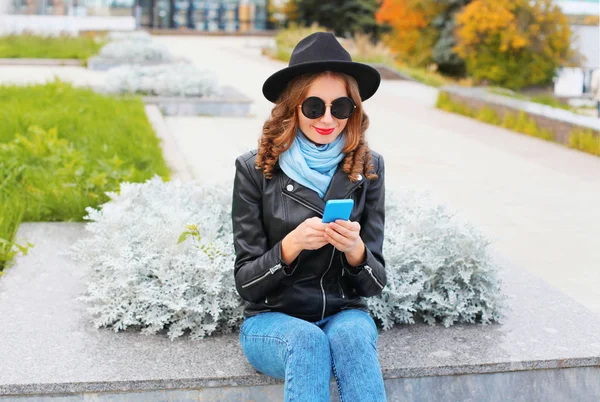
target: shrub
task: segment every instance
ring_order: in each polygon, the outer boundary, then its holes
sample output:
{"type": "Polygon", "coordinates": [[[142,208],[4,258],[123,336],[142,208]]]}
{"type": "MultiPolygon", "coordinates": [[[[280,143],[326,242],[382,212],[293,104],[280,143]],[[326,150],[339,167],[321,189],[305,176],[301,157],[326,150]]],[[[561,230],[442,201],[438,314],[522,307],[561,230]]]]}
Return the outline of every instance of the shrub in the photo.
{"type": "Polygon", "coordinates": [[[27,245],[17,243],[15,238],[26,207],[24,200],[7,187],[6,183],[12,178],[5,174],[8,169],[4,170],[0,167],[0,176],[5,178],[0,187],[0,204],[2,207],[0,210],[0,277],[7,266],[9,266],[15,256],[20,252],[26,256],[28,249],[34,245],[28,242],[27,245]]]}
{"type": "Polygon", "coordinates": [[[199,188],[191,182],[182,183],[178,180],[166,183],[156,176],[144,184],[122,183],[120,194],[109,193],[111,200],[98,210],[88,207],[86,219],[92,221],[85,226],[90,236],[78,241],[69,253],[74,259],[90,263],[92,270],[86,293],[80,298],[90,304],[89,312],[95,317],[94,322],[97,327],[108,326],[117,331],[132,327],[140,329],[146,334],[153,334],[168,327],[168,336],[173,340],[189,328],[192,338],[202,338],[215,332],[229,332],[241,324],[243,305],[235,288],[233,273],[234,256],[230,212],[230,190],[223,188],[199,188]],[[193,233],[180,243],[181,235],[187,232],[193,233]]]}
{"type": "MultiPolygon", "coordinates": [[[[97,327],[110,327],[117,331],[132,327],[148,334],[167,329],[169,338],[173,339],[190,329],[192,338],[201,338],[215,333],[230,332],[242,323],[243,302],[235,288],[233,273],[234,256],[231,220],[231,185],[218,187],[200,187],[193,183],[164,182],[157,176],[142,184],[122,183],[120,194],[109,193],[111,200],[98,209],[88,208],[86,229],[90,235],[76,242],[68,253],[75,260],[83,261],[91,266],[90,279],[82,299],[90,304],[89,310],[97,327]]],[[[384,328],[389,329],[396,323],[411,323],[414,315],[421,315],[426,322],[433,324],[439,320],[446,326],[459,322],[488,322],[501,318],[505,298],[500,293],[501,280],[497,276],[497,268],[485,251],[489,242],[470,226],[457,222],[447,210],[428,201],[422,194],[407,193],[400,197],[392,197],[386,204],[386,235],[384,247],[387,262],[388,284],[380,297],[368,299],[369,308],[384,328]]]]}
{"type": "Polygon", "coordinates": [[[597,132],[595,133],[590,130],[577,129],[572,131],[569,137],[569,146],[576,149],[595,155],[600,156],[600,133],[597,132]]]}
{"type": "Polygon", "coordinates": [[[106,44],[100,51],[100,56],[104,58],[121,61],[129,63],[156,62],[171,62],[173,57],[165,45],[149,42],[142,42],[135,40],[121,40],[106,44]]]}
{"type": "Polygon", "coordinates": [[[379,23],[388,23],[394,30],[384,36],[384,41],[388,44],[401,60],[414,67],[424,67],[432,62],[432,49],[439,37],[439,30],[431,24],[432,20],[443,11],[444,6],[439,2],[428,0],[424,1],[412,0],[383,0],[381,6],[377,12],[376,18],[379,23]]]}
{"type": "Polygon", "coordinates": [[[201,69],[192,64],[186,63],[173,63],[164,65],[148,66],[125,65],[110,69],[107,73],[105,81],[107,90],[114,93],[125,93],[162,96],[173,96],[196,97],[209,96],[218,93],[218,77],[214,71],[206,69],[201,69]]]}
{"type": "Polygon", "coordinates": [[[300,26],[292,21],[287,28],[279,31],[278,32],[275,37],[275,46],[276,44],[275,54],[271,54],[278,59],[284,61],[289,61],[292,52],[297,43],[302,39],[311,34],[317,32],[327,32],[326,28],[319,26],[316,22],[307,27],[300,26]]]}
{"type": "Polygon", "coordinates": [[[27,206],[24,219],[46,221],[67,220],[78,213],[82,213],[86,206],[102,198],[108,189],[117,188],[119,182],[132,179],[134,175],[134,167],[125,165],[123,160],[116,156],[103,158],[96,161],[87,161],[84,153],[64,138],[58,138],[57,129],[44,130],[39,127],[31,126],[26,135],[17,134],[11,142],[0,145],[0,176],[10,178],[6,184],[6,188],[13,192],[14,196],[22,198],[27,206]]]}
{"type": "Polygon", "coordinates": [[[130,41],[147,42],[147,43],[152,41],[152,36],[148,32],[144,31],[113,31],[106,34],[106,39],[110,41],[130,41]]]}
{"type": "Polygon", "coordinates": [[[568,61],[571,56],[570,46],[571,32],[566,18],[559,7],[551,0],[474,0],[461,11],[457,18],[458,27],[456,31],[457,39],[456,52],[465,60],[468,73],[479,81],[487,80],[492,83],[514,89],[531,85],[546,84],[551,82],[557,68],[568,61]]]}
{"type": "Polygon", "coordinates": [[[436,107],[451,112],[474,118],[489,124],[499,125],[505,128],[520,132],[532,136],[551,141],[554,141],[554,134],[550,131],[546,129],[540,129],[537,124],[534,118],[529,116],[523,111],[519,111],[518,115],[516,116],[510,112],[505,112],[502,118],[492,109],[486,106],[479,109],[471,109],[468,105],[458,101],[453,100],[448,93],[441,91],[437,99],[436,107]]]}
{"type": "Polygon", "coordinates": [[[375,14],[379,5],[379,0],[331,0],[327,1],[313,0],[291,0],[289,6],[288,20],[300,24],[310,24],[315,22],[334,32],[337,36],[350,37],[358,33],[365,33],[371,36],[378,37],[381,32],[385,32],[387,28],[379,25],[375,18],[375,14]]]}

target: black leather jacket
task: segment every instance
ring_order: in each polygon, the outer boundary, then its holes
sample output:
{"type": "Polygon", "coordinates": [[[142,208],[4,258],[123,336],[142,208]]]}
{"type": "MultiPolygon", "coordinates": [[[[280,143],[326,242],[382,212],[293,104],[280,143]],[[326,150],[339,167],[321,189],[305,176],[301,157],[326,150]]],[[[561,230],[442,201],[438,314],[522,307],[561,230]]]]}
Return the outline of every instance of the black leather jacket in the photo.
{"type": "Polygon", "coordinates": [[[363,297],[379,295],[387,282],[382,247],[384,232],[384,162],[381,156],[371,150],[373,167],[379,178],[371,181],[362,176],[357,183],[352,183],[341,168],[341,161],[323,200],[316,192],[293,181],[276,165],[271,179],[264,178],[262,171],[255,168],[256,149],[237,157],[233,194],[232,214],[234,245],[236,255],[234,271],[236,288],[240,296],[246,301],[243,317],[249,317],[265,311],[276,311],[314,322],[347,308],[356,308],[369,311],[363,297]],[[350,220],[359,222],[361,226],[361,237],[366,247],[366,259],[357,267],[350,266],[343,253],[328,244],[319,249],[302,251],[294,262],[288,266],[282,259],[281,242],[284,237],[306,219],[317,216],[322,217],[326,200],[351,198],[355,201],[350,220]]]}

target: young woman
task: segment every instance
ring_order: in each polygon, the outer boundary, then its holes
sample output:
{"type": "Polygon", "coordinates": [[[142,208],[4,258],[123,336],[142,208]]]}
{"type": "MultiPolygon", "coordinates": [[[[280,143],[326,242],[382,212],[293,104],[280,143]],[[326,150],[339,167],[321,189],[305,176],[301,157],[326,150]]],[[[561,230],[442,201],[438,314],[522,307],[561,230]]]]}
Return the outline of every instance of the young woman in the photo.
{"type": "Polygon", "coordinates": [[[335,377],[341,401],[386,401],[385,390],[377,353],[378,331],[363,298],[380,294],[387,282],[382,248],[384,229],[384,164],[382,156],[369,149],[364,134],[370,123],[361,103],[376,92],[380,83],[379,73],[370,66],[352,61],[333,34],[319,32],[302,39],[295,48],[288,66],[269,77],[263,85],[263,95],[275,104],[269,119],[264,125],[258,149],[237,157],[233,195],[232,216],[236,257],[234,272],[237,291],[246,302],[240,336],[242,348],[251,366],[266,375],[285,380],[285,401],[330,401],[330,378],[335,377]],[[327,199],[354,199],[354,205],[349,221],[321,222],[327,199]]]}

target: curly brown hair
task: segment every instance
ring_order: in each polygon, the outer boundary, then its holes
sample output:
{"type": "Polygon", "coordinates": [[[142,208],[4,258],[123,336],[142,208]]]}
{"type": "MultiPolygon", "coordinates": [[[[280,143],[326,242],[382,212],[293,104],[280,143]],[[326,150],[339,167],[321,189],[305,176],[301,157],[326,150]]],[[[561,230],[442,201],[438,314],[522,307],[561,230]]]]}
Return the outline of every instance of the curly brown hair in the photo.
{"type": "Polygon", "coordinates": [[[260,136],[255,168],[262,169],[265,178],[270,179],[280,154],[290,148],[299,126],[298,119],[299,108],[297,107],[305,98],[311,84],[320,76],[328,74],[341,79],[344,83],[349,97],[356,103],[356,108],[349,119],[342,135],[346,135],[346,145],[342,151],[346,154],[343,160],[343,171],[348,174],[350,180],[354,182],[358,181],[358,174],[362,174],[368,179],[372,180],[378,177],[373,171],[373,166],[371,162],[371,153],[365,139],[365,132],[369,125],[369,118],[363,109],[357,81],[351,76],[343,73],[326,71],[314,73],[306,73],[292,80],[281,95],[272,110],[270,118],[264,123],[261,138],[260,136]]]}

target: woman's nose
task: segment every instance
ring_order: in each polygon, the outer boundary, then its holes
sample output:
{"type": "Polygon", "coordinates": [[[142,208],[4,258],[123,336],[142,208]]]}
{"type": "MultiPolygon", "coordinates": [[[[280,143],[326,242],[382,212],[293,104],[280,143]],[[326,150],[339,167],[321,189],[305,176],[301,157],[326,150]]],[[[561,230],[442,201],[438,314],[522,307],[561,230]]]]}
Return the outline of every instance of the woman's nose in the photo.
{"type": "Polygon", "coordinates": [[[333,122],[333,117],[331,114],[331,107],[329,106],[327,106],[324,114],[321,119],[322,122],[327,123],[333,122]]]}

